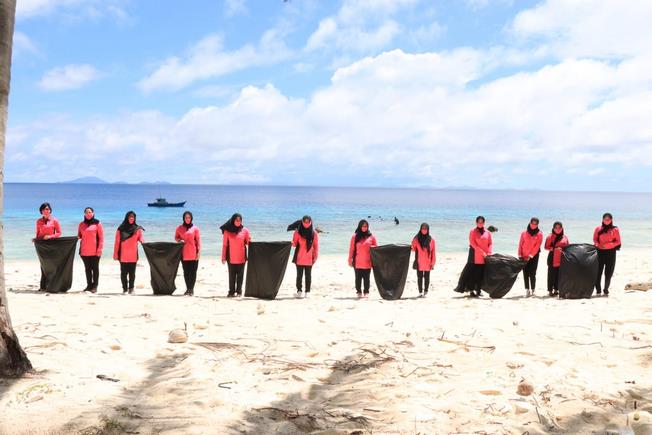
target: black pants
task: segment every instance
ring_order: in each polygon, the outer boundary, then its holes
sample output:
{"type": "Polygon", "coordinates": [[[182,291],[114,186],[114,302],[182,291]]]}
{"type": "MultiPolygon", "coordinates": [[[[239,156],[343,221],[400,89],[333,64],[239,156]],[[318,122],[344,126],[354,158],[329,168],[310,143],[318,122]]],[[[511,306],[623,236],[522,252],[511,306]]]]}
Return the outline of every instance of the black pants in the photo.
{"type": "Polygon", "coordinates": [[[612,277],[615,269],[616,259],[616,249],[602,250],[598,249],[598,261],[599,267],[598,274],[596,282],[595,287],[598,293],[602,292],[601,281],[603,271],[605,276],[604,289],[605,293],[608,293],[609,288],[612,277]]]}
{"type": "Polygon", "coordinates": [[[98,285],[99,277],[99,267],[100,257],[96,256],[81,256],[85,268],[85,272],[87,284],[87,289],[97,289],[98,285]]]}
{"type": "Polygon", "coordinates": [[[242,294],[242,285],[244,277],[245,263],[239,264],[234,264],[228,263],[229,279],[229,294],[242,294]]]}
{"type": "Polygon", "coordinates": [[[297,292],[302,290],[302,284],[304,272],[305,270],[305,292],[308,293],[310,292],[311,284],[311,274],[312,266],[304,266],[296,265],[297,272],[296,283],[297,292]]]}
{"type": "Polygon", "coordinates": [[[137,263],[136,262],[130,263],[120,262],[121,278],[122,285],[123,291],[129,289],[133,289],[134,287],[136,267],[137,263]]]}
{"type": "Polygon", "coordinates": [[[424,292],[424,288],[426,294],[428,291],[430,279],[430,271],[418,271],[417,269],[417,280],[419,292],[420,293],[424,292]]]}
{"type": "Polygon", "coordinates": [[[553,290],[558,290],[559,267],[548,266],[548,277],[547,281],[548,287],[548,292],[552,294],[553,290]]]}
{"type": "Polygon", "coordinates": [[[369,293],[370,285],[370,277],[371,269],[361,269],[355,268],[355,287],[357,293],[361,293],[362,289],[362,283],[364,280],[364,293],[367,294],[369,293]]]}
{"type": "Polygon", "coordinates": [[[524,279],[525,285],[525,289],[530,289],[535,290],[536,284],[536,274],[538,266],[539,258],[539,252],[535,256],[530,259],[523,270],[524,279]]]}
{"type": "Polygon", "coordinates": [[[469,285],[471,289],[476,291],[476,293],[480,293],[483,279],[484,276],[485,264],[473,264],[471,270],[470,276],[469,285]]]}
{"type": "Polygon", "coordinates": [[[187,261],[182,261],[182,266],[184,275],[184,279],[186,286],[186,290],[193,291],[195,284],[197,275],[198,265],[198,260],[191,260],[187,261]]]}
{"type": "Polygon", "coordinates": [[[45,290],[47,287],[47,281],[46,276],[42,268],[41,271],[40,286],[39,290],[45,290]]]}

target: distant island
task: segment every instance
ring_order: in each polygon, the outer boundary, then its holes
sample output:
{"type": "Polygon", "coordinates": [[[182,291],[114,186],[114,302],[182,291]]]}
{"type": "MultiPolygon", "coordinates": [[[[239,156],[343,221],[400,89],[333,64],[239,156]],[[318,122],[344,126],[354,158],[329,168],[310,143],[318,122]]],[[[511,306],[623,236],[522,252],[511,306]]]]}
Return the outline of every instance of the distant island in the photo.
{"type": "Polygon", "coordinates": [[[153,185],[167,185],[172,184],[166,181],[158,181],[150,182],[146,181],[138,183],[128,183],[123,181],[113,182],[109,182],[100,178],[92,176],[86,176],[67,181],[62,182],[59,184],[130,184],[153,185]]]}

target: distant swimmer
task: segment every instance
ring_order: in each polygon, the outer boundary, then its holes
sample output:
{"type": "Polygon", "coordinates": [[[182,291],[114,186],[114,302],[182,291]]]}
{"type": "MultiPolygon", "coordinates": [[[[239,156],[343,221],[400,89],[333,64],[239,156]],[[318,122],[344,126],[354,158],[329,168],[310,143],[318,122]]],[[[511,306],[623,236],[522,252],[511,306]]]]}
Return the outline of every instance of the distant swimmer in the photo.
{"type": "Polygon", "coordinates": [[[399,225],[399,221],[397,217],[394,217],[394,219],[395,225],[399,225]]]}

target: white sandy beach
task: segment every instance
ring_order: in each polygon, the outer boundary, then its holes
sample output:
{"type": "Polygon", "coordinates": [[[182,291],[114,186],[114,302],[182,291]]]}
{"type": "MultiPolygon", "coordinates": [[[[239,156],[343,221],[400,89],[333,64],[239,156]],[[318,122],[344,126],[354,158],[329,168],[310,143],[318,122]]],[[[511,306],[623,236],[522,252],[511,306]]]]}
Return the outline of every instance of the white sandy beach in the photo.
{"type": "MultiPolygon", "coordinates": [[[[539,264],[537,297],[525,298],[520,277],[511,293],[501,300],[465,298],[452,291],[467,254],[439,254],[428,299],[416,299],[415,275],[411,269],[403,301],[382,301],[373,283],[370,300],[355,300],[353,276],[344,256],[323,256],[314,268],[312,296],[304,301],[293,299],[295,271],[290,264],[278,300],[226,299],[226,270],[215,258],[201,259],[195,297],[153,297],[149,288],[149,272],[143,257],[137,272],[135,297],[121,295],[117,264],[105,258],[102,262],[99,295],[79,293],[84,286],[83,265],[76,259],[74,288],[67,294],[38,294],[39,267],[36,261],[7,262],[6,280],[13,325],[36,370],[21,380],[0,380],[0,434],[138,433],[143,434],[313,433],[498,434],[588,433],[652,434],[652,292],[623,291],[626,282],[652,280],[652,251],[623,251],[619,257],[610,297],[587,300],[558,300],[545,297],[545,260],[539,264]],[[168,344],[169,331],[187,325],[188,343],[168,344]],[[520,397],[515,390],[523,378],[534,385],[534,394],[520,397]],[[97,379],[100,374],[119,381],[97,379]]],[[[184,285],[180,270],[177,286],[184,285]]]]}

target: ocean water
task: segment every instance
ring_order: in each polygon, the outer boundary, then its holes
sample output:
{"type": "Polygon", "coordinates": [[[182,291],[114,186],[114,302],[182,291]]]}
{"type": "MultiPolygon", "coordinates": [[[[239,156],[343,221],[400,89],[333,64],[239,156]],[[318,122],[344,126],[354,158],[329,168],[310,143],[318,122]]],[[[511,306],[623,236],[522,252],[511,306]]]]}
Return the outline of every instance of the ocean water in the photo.
{"type": "Polygon", "coordinates": [[[50,184],[6,183],[4,204],[5,254],[7,260],[36,258],[32,242],[40,203],[47,201],[52,204],[54,214],[61,222],[64,235],[75,235],[78,223],[83,219],[83,208],[93,206],[106,231],[105,256],[111,255],[115,230],[129,209],[137,213],[139,225],[145,227],[145,241],[171,241],[184,209],[193,211],[195,224],[202,230],[203,258],[216,257],[221,250],[221,234],[218,227],[235,212],[240,212],[255,241],[291,240],[291,233],[285,231],[287,225],[305,214],[311,215],[316,225],[326,232],[320,235],[320,249],[322,254],[345,254],[352,234],[359,219],[367,219],[380,244],[393,243],[409,243],[422,222],[428,222],[436,239],[438,252],[465,252],[468,246],[467,237],[477,215],[485,215],[488,225],[495,225],[499,231],[494,234],[494,251],[515,255],[520,232],[525,228],[531,216],[540,217],[542,229],[547,233],[555,220],[561,220],[571,242],[591,242],[593,230],[600,222],[603,211],[612,212],[623,237],[623,249],[652,247],[652,193],[608,193],[472,190],[448,190],[365,188],[175,185],[50,184]],[[173,208],[159,209],[146,206],[160,194],[172,202],[187,201],[185,209],[173,208]],[[396,215],[401,224],[395,225],[393,219],[396,215]]]}

